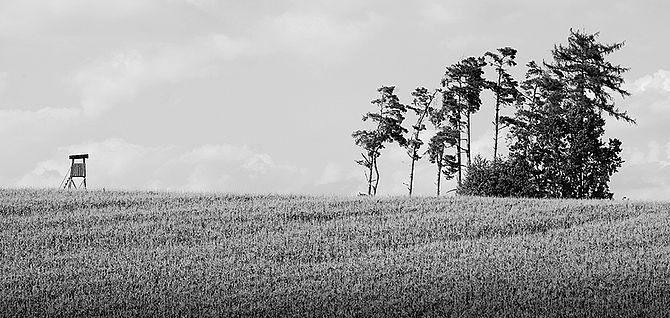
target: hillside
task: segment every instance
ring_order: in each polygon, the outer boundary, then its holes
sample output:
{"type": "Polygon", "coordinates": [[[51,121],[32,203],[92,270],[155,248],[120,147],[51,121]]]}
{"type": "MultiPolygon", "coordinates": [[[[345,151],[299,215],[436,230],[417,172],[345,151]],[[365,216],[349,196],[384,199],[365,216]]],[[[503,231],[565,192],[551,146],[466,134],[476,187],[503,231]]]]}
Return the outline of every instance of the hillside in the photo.
{"type": "Polygon", "coordinates": [[[258,196],[137,192],[63,192],[44,190],[0,190],[0,315],[124,315],[215,316],[246,315],[485,316],[670,316],[670,203],[615,201],[575,201],[508,199],[461,197],[425,198],[341,198],[294,196],[258,196]]]}

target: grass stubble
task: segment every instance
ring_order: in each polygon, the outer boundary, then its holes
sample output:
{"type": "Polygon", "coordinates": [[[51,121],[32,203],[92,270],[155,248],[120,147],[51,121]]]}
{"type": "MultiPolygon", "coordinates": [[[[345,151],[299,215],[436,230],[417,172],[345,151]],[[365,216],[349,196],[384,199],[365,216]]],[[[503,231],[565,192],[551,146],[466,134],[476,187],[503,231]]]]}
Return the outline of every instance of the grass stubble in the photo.
{"type": "Polygon", "coordinates": [[[430,197],[348,198],[296,196],[203,194],[153,192],[18,190],[0,190],[0,316],[430,316],[475,317],[488,316],[535,317],[670,316],[670,203],[650,202],[507,199],[466,197],[430,197]]]}

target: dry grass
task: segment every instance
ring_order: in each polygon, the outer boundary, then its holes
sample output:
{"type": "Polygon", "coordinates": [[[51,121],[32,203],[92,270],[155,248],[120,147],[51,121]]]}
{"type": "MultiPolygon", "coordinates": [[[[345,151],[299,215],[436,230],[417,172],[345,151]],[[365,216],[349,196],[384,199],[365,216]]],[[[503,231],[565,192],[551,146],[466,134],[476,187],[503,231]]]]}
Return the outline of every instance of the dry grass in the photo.
{"type": "Polygon", "coordinates": [[[256,196],[135,192],[62,192],[43,190],[0,190],[0,315],[169,316],[293,315],[438,316],[670,316],[670,203],[595,201],[524,200],[458,197],[442,198],[338,198],[295,196],[256,196]]]}

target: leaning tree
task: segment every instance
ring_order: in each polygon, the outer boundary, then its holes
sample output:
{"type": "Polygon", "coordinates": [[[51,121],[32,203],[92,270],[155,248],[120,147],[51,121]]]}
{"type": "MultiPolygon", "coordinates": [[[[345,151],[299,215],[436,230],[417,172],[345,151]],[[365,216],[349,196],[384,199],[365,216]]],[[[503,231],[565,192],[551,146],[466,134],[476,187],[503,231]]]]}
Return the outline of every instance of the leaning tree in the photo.
{"type": "Polygon", "coordinates": [[[402,125],[406,111],[406,106],[400,103],[399,99],[394,92],[395,86],[383,86],[378,89],[380,97],[370,102],[378,109],[374,112],[369,112],[363,115],[362,121],[373,121],[375,128],[367,130],[355,130],[352,135],[356,144],[364,150],[361,154],[362,159],[355,161],[366,169],[366,179],[368,187],[368,195],[376,195],[380,176],[378,166],[378,159],[385,144],[396,142],[401,146],[405,146],[407,141],[404,135],[407,131],[402,125]]]}
{"type": "Polygon", "coordinates": [[[411,161],[410,168],[409,182],[407,185],[410,197],[413,191],[415,164],[421,158],[419,151],[424,141],[419,137],[422,131],[426,130],[425,119],[430,117],[430,115],[433,111],[432,103],[439,90],[436,90],[431,93],[426,87],[420,87],[415,89],[412,95],[414,98],[412,104],[405,106],[415,114],[416,118],[416,122],[412,127],[412,131],[410,137],[407,141],[406,145],[407,151],[411,161]]]}
{"type": "Polygon", "coordinates": [[[456,103],[453,91],[449,90],[441,90],[442,96],[442,103],[441,107],[431,108],[429,115],[429,119],[433,126],[436,132],[431,138],[428,144],[428,148],[426,152],[431,163],[436,165],[437,170],[436,183],[436,195],[439,196],[441,192],[441,181],[443,177],[448,180],[452,178],[459,172],[461,167],[459,145],[460,132],[457,125],[460,121],[460,112],[455,112],[453,107],[456,103]],[[454,148],[454,153],[447,152],[454,148]]]}

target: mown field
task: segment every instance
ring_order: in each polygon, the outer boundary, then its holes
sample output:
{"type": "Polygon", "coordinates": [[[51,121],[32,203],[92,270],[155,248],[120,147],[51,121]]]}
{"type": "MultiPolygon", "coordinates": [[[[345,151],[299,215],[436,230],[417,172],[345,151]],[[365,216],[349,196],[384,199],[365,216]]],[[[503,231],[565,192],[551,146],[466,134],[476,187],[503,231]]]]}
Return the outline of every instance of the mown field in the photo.
{"type": "Polygon", "coordinates": [[[63,192],[43,190],[0,190],[0,315],[5,316],[369,316],[417,316],[600,317],[611,316],[670,317],[670,203],[619,201],[560,201],[454,197],[432,198],[338,198],[298,196],[260,196],[134,192],[63,192]]]}

